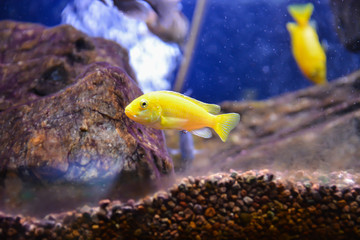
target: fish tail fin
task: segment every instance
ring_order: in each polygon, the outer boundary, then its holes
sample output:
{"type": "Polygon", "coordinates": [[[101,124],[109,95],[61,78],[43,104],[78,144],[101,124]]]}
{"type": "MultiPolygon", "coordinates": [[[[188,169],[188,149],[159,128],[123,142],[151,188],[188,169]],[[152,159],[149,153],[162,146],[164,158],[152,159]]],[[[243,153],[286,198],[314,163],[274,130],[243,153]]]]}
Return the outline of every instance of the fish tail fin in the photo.
{"type": "Polygon", "coordinates": [[[290,14],[299,25],[303,26],[307,24],[308,23],[311,16],[314,8],[313,4],[309,3],[307,4],[296,4],[288,6],[288,11],[290,14]]]}
{"type": "Polygon", "coordinates": [[[223,142],[225,142],[226,141],[231,130],[239,123],[240,119],[240,115],[236,113],[227,113],[229,114],[225,114],[217,115],[215,121],[215,125],[214,129],[216,133],[217,133],[223,142]]]}

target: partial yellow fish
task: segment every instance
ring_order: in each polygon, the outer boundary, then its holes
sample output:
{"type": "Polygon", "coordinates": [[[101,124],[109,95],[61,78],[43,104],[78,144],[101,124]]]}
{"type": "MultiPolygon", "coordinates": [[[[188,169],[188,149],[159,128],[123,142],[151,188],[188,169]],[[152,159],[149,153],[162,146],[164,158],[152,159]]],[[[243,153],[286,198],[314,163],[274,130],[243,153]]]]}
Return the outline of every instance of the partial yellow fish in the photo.
{"type": "Polygon", "coordinates": [[[125,113],[130,119],[147,126],[158,129],[169,129],[186,130],[198,136],[206,138],[212,137],[211,130],[206,127],[213,128],[224,143],[227,139],[230,131],[239,123],[240,115],[236,113],[223,114],[219,115],[213,115],[220,112],[220,106],[213,104],[207,104],[181,94],[176,92],[166,91],[156,91],[142,95],[131,102],[125,109],[125,113]]]}
{"type": "Polygon", "coordinates": [[[292,51],[294,57],[300,69],[305,76],[312,81],[317,84],[324,84],[327,82],[326,77],[326,56],[324,51],[319,41],[318,36],[314,27],[309,24],[309,20],[312,14],[314,7],[310,2],[309,4],[299,5],[290,5],[288,8],[290,15],[295,19],[296,23],[287,23],[286,26],[289,32],[291,37],[292,51]]]}

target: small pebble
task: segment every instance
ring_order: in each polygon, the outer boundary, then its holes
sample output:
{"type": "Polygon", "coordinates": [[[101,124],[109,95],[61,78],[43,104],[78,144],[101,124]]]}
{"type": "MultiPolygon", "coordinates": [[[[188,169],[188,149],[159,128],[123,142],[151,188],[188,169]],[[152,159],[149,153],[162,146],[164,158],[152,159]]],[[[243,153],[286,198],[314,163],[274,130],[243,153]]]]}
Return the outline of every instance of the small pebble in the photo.
{"type": "Polygon", "coordinates": [[[247,196],[245,198],[244,196],[243,202],[244,200],[245,204],[250,205],[253,203],[253,199],[247,196]]]}
{"type": "Polygon", "coordinates": [[[212,207],[210,207],[206,209],[205,212],[205,216],[208,217],[213,217],[216,213],[215,209],[212,207]]]}

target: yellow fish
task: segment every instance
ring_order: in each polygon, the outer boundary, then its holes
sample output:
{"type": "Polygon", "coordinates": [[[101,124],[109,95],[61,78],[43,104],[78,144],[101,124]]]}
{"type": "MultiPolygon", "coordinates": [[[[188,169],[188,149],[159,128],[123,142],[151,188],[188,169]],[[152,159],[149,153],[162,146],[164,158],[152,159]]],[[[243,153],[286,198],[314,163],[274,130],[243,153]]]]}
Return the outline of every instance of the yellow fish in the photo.
{"type": "Polygon", "coordinates": [[[229,132],[239,123],[240,115],[236,113],[232,113],[217,115],[213,115],[220,112],[220,106],[213,104],[207,104],[181,94],[176,92],[168,91],[154,91],[141,96],[132,101],[125,109],[125,113],[130,119],[147,126],[158,129],[169,129],[186,130],[198,136],[206,138],[212,137],[211,131],[208,127],[213,128],[224,143],[227,140],[229,132]]]}
{"type": "Polygon", "coordinates": [[[290,34],[291,38],[292,52],[295,59],[300,69],[305,76],[312,81],[317,84],[324,84],[327,82],[326,77],[326,56],[324,51],[319,41],[319,39],[315,29],[310,23],[309,25],[309,20],[312,14],[314,7],[310,2],[309,4],[299,5],[290,5],[288,8],[290,15],[295,19],[296,23],[287,23],[286,26],[290,34]]]}

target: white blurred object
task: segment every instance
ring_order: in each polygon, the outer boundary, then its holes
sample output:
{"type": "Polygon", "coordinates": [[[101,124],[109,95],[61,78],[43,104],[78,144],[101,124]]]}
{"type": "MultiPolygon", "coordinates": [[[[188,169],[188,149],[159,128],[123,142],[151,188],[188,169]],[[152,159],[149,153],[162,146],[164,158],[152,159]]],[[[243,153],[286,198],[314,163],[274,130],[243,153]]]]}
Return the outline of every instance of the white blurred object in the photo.
{"type": "Polygon", "coordinates": [[[127,49],[129,52],[130,63],[134,70],[138,81],[144,93],[157,90],[166,90],[171,88],[169,77],[176,67],[180,59],[181,53],[178,45],[174,43],[165,43],[148,30],[146,23],[140,19],[133,18],[117,10],[113,5],[112,1],[106,1],[107,5],[99,1],[89,0],[74,0],[73,4],[68,4],[62,12],[62,23],[69,24],[82,31],[90,36],[102,37],[107,39],[114,40],[127,49]]]}

